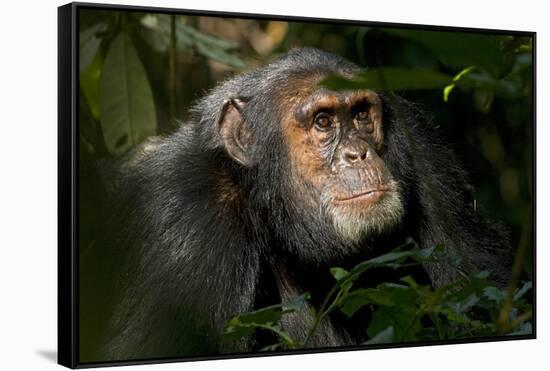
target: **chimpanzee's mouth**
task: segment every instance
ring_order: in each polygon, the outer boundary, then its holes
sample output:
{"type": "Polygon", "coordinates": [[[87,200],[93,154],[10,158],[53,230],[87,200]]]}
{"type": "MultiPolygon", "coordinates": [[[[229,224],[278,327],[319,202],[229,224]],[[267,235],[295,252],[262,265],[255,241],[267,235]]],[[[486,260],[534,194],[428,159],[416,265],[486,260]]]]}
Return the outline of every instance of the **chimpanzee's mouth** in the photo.
{"type": "Polygon", "coordinates": [[[355,201],[363,200],[368,201],[375,201],[382,197],[385,194],[390,191],[390,187],[386,186],[370,189],[367,191],[340,198],[337,198],[334,200],[338,202],[355,201]]]}

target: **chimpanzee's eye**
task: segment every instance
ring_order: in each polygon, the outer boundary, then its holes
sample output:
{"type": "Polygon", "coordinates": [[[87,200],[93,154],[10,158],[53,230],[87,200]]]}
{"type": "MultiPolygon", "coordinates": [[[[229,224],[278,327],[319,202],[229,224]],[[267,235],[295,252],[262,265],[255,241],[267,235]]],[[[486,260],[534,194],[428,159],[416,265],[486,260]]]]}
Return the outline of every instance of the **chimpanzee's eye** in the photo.
{"type": "Polygon", "coordinates": [[[319,112],[315,117],[314,124],[317,130],[326,131],[332,127],[333,123],[332,117],[328,114],[324,112],[319,112]]]}
{"type": "Polygon", "coordinates": [[[370,118],[369,113],[367,110],[361,110],[355,114],[355,118],[354,118],[357,124],[364,128],[368,133],[372,133],[374,130],[374,124],[370,118]]]}
{"type": "Polygon", "coordinates": [[[356,114],[355,119],[358,121],[365,121],[367,120],[369,116],[367,111],[361,111],[356,114]]]}

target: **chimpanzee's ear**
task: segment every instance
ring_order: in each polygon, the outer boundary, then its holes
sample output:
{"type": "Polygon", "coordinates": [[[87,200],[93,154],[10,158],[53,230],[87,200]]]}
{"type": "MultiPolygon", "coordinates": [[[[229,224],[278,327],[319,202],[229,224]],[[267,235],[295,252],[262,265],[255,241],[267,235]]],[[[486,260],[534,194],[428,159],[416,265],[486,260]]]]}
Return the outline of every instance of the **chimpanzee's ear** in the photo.
{"type": "Polygon", "coordinates": [[[218,129],[226,150],[230,157],[243,166],[250,166],[249,150],[251,142],[251,135],[244,125],[242,111],[246,103],[244,99],[238,98],[232,98],[224,101],[218,120],[218,129]]]}

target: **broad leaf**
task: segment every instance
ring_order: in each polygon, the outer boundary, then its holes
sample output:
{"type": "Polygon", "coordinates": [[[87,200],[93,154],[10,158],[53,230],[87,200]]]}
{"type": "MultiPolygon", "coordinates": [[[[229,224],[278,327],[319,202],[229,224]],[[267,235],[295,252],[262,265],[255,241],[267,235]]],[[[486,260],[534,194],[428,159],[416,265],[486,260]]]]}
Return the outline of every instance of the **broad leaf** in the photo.
{"type": "Polygon", "coordinates": [[[366,305],[373,304],[380,306],[399,306],[403,307],[408,306],[414,307],[417,295],[414,290],[406,286],[388,283],[379,285],[377,288],[370,288],[360,289],[353,291],[342,300],[341,307],[341,311],[349,317],[353,316],[360,308],[366,305]]]}
{"type": "Polygon", "coordinates": [[[110,46],[105,59],[100,84],[100,107],[101,123],[107,149],[112,154],[117,155],[123,153],[148,137],[156,133],[156,116],[152,90],[144,68],[139,58],[131,40],[125,33],[121,32],[115,39],[110,46]]]}
{"type": "Polygon", "coordinates": [[[79,83],[82,90],[81,100],[85,99],[95,120],[100,120],[100,111],[99,102],[100,90],[99,92],[100,79],[104,62],[101,53],[97,53],[90,65],[79,73],[79,83]]]}
{"type": "Polygon", "coordinates": [[[80,32],[79,39],[79,70],[82,71],[86,69],[92,62],[97,52],[101,42],[101,37],[98,36],[98,33],[105,31],[107,27],[105,23],[101,22],[92,26],[87,29],[80,32]]]}
{"type": "Polygon", "coordinates": [[[394,328],[394,341],[398,342],[403,341],[415,340],[415,333],[419,331],[421,327],[420,323],[416,319],[414,311],[410,310],[410,308],[388,307],[382,306],[375,312],[369,325],[367,332],[369,337],[373,338],[391,326],[394,328]]]}

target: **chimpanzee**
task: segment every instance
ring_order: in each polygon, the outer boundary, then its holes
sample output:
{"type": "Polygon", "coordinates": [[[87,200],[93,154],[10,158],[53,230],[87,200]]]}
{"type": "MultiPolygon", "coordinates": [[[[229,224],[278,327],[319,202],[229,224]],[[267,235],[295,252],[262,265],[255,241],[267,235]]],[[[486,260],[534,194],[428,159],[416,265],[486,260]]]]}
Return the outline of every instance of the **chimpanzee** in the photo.
{"type": "MultiPolygon", "coordinates": [[[[254,335],[236,344],[226,344],[220,336],[224,323],[235,315],[275,304],[309,291],[316,306],[334,282],[328,268],[336,266],[349,267],[396,247],[411,236],[422,248],[440,244],[448,251],[462,258],[459,268],[443,263],[425,265],[418,274],[436,287],[473,271],[490,270],[496,283],[505,284],[510,267],[506,234],[498,224],[487,221],[473,205],[473,197],[464,168],[436,131],[413,104],[393,94],[382,94],[369,90],[331,91],[318,83],[329,75],[353,76],[359,68],[340,57],[314,48],[294,49],[264,67],[228,79],[194,104],[189,117],[174,134],[146,143],[123,158],[117,177],[111,224],[118,235],[104,259],[121,255],[124,259],[116,267],[115,294],[108,299],[115,302],[105,359],[118,360],[206,355],[254,350],[274,342],[267,335],[254,335]]],[[[308,344],[313,348],[358,344],[368,339],[363,319],[344,319],[335,315],[325,321],[308,344]]],[[[300,338],[308,327],[308,316],[291,316],[282,322],[283,329],[300,338]]]]}

